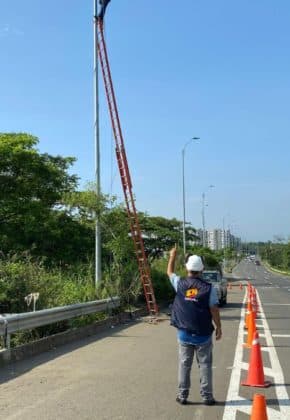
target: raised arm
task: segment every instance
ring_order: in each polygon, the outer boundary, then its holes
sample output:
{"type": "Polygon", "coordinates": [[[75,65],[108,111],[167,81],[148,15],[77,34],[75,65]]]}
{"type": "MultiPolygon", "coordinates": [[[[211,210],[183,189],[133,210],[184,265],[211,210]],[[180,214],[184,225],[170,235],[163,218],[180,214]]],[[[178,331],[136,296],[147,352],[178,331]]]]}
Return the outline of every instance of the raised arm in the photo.
{"type": "Polygon", "coordinates": [[[169,258],[168,262],[167,271],[167,275],[170,277],[174,272],[177,249],[176,244],[175,247],[170,250],[169,258]]]}

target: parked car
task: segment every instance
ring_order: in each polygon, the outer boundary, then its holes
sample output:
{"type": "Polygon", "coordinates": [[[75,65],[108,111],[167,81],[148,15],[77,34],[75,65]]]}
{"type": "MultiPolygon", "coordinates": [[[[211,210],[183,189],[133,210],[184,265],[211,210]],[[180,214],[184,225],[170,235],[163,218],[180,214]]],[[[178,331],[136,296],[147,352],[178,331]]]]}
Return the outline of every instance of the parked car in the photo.
{"type": "Polygon", "coordinates": [[[203,279],[208,282],[212,283],[212,286],[216,289],[220,305],[223,305],[227,303],[227,280],[224,279],[219,271],[215,271],[211,270],[213,271],[204,271],[203,274],[203,279]]]}

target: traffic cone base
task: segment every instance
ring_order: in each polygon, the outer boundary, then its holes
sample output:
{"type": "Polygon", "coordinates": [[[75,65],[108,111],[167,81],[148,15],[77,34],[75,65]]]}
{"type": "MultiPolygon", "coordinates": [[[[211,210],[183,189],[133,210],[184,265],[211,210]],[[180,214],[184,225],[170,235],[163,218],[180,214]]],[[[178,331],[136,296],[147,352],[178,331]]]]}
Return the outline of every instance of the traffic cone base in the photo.
{"type": "Polygon", "coordinates": [[[248,383],[245,381],[240,383],[242,384],[240,385],[244,386],[255,387],[262,388],[266,388],[272,385],[272,382],[270,381],[266,381],[262,384],[252,384],[248,383]]]}

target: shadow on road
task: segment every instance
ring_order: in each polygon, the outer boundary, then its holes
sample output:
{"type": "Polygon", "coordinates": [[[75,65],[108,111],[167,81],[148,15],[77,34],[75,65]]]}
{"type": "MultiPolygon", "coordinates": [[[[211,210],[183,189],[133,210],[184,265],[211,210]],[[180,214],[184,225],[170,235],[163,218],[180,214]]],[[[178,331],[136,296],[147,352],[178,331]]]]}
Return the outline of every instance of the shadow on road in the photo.
{"type": "Polygon", "coordinates": [[[243,304],[239,302],[228,302],[225,306],[220,309],[224,310],[231,309],[242,308],[243,304]]]}
{"type": "Polygon", "coordinates": [[[141,321],[131,321],[114,327],[89,337],[80,339],[45,352],[27,359],[20,361],[14,362],[6,366],[0,368],[0,385],[10,381],[28,372],[38,366],[65,355],[78,349],[89,345],[94,342],[108,337],[113,338],[119,338],[129,337],[118,333],[134,325],[141,321]]]}
{"type": "Polygon", "coordinates": [[[231,315],[232,311],[237,309],[241,309],[243,305],[242,303],[238,302],[229,302],[224,306],[220,308],[220,315],[222,320],[240,320],[240,313],[236,314],[237,315],[231,315]]]}
{"type": "MultiPolygon", "coordinates": [[[[187,401],[187,405],[192,405],[197,406],[195,405],[200,405],[204,406],[205,405],[201,402],[195,401],[187,401]]],[[[215,405],[213,406],[225,406],[226,402],[224,401],[216,401],[215,405]]]]}
{"type": "MultiPolygon", "coordinates": [[[[290,383],[273,383],[272,385],[273,387],[282,386],[290,386],[290,383]]],[[[290,404],[290,399],[289,402],[290,404]]]]}
{"type": "MultiPolygon", "coordinates": [[[[288,399],[281,399],[267,398],[267,406],[272,406],[276,407],[283,406],[290,406],[290,400],[288,399]]],[[[246,400],[236,400],[228,401],[226,404],[226,405],[231,406],[251,406],[253,401],[252,400],[248,400],[244,399],[246,400]]]]}

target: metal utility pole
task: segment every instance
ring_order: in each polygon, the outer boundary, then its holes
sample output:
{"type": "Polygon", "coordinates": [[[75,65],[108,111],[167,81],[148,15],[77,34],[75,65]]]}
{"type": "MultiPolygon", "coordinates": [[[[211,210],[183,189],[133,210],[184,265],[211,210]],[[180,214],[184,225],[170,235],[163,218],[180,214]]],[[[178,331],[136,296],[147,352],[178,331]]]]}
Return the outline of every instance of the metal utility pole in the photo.
{"type": "MultiPolygon", "coordinates": [[[[96,19],[98,15],[98,0],[93,0],[94,16],[94,128],[95,150],[95,171],[96,193],[99,198],[101,192],[100,179],[100,148],[99,125],[99,94],[98,71],[98,38],[97,21],[96,19]]],[[[101,229],[100,224],[99,215],[96,215],[95,238],[95,283],[96,287],[101,278],[101,229]]]]}
{"type": "Polygon", "coordinates": [[[182,152],[182,179],[183,197],[183,250],[184,256],[186,253],[186,245],[185,224],[185,184],[184,165],[184,161],[185,149],[183,149],[182,152]]]}
{"type": "MultiPolygon", "coordinates": [[[[202,195],[202,218],[203,236],[203,247],[205,247],[205,238],[206,234],[205,229],[206,226],[205,221],[205,205],[206,207],[205,200],[205,192],[203,192],[202,195]]],[[[213,188],[214,188],[214,185],[210,185],[209,184],[208,189],[213,188]]]]}
{"type": "Polygon", "coordinates": [[[202,240],[203,238],[203,247],[205,247],[205,193],[202,193],[202,221],[203,235],[202,240]]]}
{"type": "Polygon", "coordinates": [[[195,140],[199,140],[201,138],[197,137],[193,137],[185,144],[182,150],[182,181],[183,201],[183,247],[184,257],[186,253],[186,234],[185,230],[186,220],[185,199],[185,162],[184,164],[185,158],[185,150],[189,143],[190,143],[195,140]]]}

